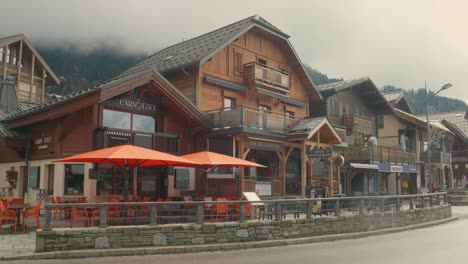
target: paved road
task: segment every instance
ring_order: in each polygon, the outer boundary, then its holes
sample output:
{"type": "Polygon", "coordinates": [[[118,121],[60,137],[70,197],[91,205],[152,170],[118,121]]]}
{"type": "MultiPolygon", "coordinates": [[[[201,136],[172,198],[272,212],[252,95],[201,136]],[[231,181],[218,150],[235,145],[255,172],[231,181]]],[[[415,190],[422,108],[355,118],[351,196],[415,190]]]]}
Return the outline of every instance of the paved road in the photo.
{"type": "MultiPolygon", "coordinates": [[[[222,252],[157,256],[112,257],[91,259],[34,261],[34,263],[65,263],[69,264],[94,263],[116,263],[143,264],[147,263],[208,264],[222,263],[233,264],[266,263],[270,264],[279,263],[283,264],[306,263],[336,263],[355,264],[396,263],[400,264],[409,263],[413,264],[432,263],[447,263],[451,264],[462,263],[468,263],[468,207],[453,207],[453,214],[460,217],[460,220],[446,224],[429,228],[393,234],[377,236],[359,239],[293,246],[222,252]]],[[[11,263],[32,263],[26,261],[8,262],[11,263]]]]}

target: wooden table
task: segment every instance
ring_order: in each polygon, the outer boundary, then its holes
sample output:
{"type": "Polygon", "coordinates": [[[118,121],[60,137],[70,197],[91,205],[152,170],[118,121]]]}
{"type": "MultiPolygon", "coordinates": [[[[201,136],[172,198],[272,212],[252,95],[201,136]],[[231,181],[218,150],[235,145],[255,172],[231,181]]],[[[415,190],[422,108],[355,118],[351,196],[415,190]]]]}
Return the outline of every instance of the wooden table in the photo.
{"type": "MultiPolygon", "coordinates": [[[[7,209],[15,209],[17,212],[17,231],[18,229],[20,230],[22,229],[21,214],[21,210],[24,209],[30,208],[30,204],[16,204],[10,203],[7,207],[7,209]]],[[[10,230],[12,230],[15,228],[12,226],[11,225],[10,230]]],[[[25,228],[26,230],[26,225],[25,228]]]]}

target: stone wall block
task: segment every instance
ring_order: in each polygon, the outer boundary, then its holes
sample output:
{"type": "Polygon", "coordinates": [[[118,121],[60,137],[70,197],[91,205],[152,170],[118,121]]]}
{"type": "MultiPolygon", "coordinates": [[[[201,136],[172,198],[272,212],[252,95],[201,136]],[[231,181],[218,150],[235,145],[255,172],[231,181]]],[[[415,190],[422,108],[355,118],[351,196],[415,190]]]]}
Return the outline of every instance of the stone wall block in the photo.
{"type": "Polygon", "coordinates": [[[166,246],[167,244],[167,239],[166,235],[161,233],[156,233],[158,234],[154,234],[153,239],[153,245],[158,246],[166,246]]]}

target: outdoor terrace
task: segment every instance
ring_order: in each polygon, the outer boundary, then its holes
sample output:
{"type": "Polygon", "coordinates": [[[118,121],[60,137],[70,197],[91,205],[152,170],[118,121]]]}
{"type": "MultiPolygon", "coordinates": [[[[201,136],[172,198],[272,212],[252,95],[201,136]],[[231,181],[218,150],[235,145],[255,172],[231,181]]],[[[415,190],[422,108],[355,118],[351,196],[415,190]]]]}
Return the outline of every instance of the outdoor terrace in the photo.
{"type": "Polygon", "coordinates": [[[371,146],[361,145],[354,145],[340,151],[344,157],[346,161],[355,162],[375,162],[395,164],[416,164],[416,152],[412,151],[406,151],[401,149],[389,147],[380,146],[376,146],[370,145],[371,146]]]}
{"type": "Polygon", "coordinates": [[[125,130],[104,127],[96,130],[96,145],[97,149],[105,148],[123,145],[133,145],[159,151],[165,152],[174,155],[179,155],[179,139],[177,135],[166,134],[160,133],[149,133],[125,130]]]}
{"type": "Polygon", "coordinates": [[[233,109],[221,109],[210,111],[208,112],[210,116],[213,125],[213,129],[217,130],[237,128],[273,131],[273,132],[286,133],[289,126],[293,123],[300,119],[300,117],[290,116],[286,114],[269,111],[261,110],[257,108],[245,106],[237,106],[233,109]]]}
{"type": "Polygon", "coordinates": [[[374,135],[376,131],[375,124],[375,122],[370,118],[354,114],[349,114],[351,115],[344,115],[343,118],[343,125],[348,128],[352,128],[355,132],[356,131],[363,133],[367,135],[374,135]]]}
{"type": "Polygon", "coordinates": [[[282,92],[289,92],[290,86],[290,81],[289,74],[285,71],[277,69],[261,64],[255,62],[251,62],[244,65],[244,77],[246,81],[252,81],[260,85],[266,86],[282,92]]]}

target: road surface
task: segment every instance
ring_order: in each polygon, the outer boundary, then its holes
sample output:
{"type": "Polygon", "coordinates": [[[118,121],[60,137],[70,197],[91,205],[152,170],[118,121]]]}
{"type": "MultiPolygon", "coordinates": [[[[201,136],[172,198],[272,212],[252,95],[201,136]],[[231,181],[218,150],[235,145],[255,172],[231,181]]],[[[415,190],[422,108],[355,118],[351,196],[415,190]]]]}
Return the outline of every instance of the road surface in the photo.
{"type": "Polygon", "coordinates": [[[137,256],[123,257],[112,257],[87,259],[28,261],[16,261],[7,263],[61,263],[74,264],[105,263],[144,264],[148,263],[181,264],[187,263],[194,264],[216,264],[220,263],[235,264],[266,263],[270,264],[279,263],[283,264],[308,263],[378,264],[395,263],[401,264],[408,263],[414,264],[431,263],[446,263],[450,264],[463,263],[468,263],[468,207],[453,207],[453,215],[458,216],[460,220],[438,226],[392,234],[376,236],[365,238],[292,246],[222,252],[173,255],[137,256]]]}

